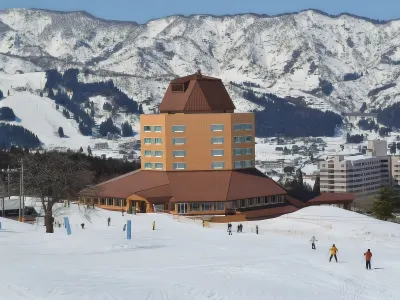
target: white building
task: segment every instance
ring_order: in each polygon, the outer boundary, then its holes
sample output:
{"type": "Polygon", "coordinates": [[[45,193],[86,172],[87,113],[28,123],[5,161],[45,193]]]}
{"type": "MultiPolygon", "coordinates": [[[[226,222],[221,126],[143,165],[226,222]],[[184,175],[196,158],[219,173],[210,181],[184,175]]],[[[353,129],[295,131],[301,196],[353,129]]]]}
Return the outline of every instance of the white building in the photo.
{"type": "Polygon", "coordinates": [[[321,192],[339,193],[347,192],[357,194],[356,200],[363,201],[374,199],[382,186],[390,186],[392,182],[392,176],[391,167],[392,169],[391,157],[387,155],[387,141],[376,140],[374,141],[369,141],[366,155],[352,155],[348,156],[342,155],[329,156],[326,161],[319,162],[321,192]]]}
{"type": "Polygon", "coordinates": [[[392,184],[391,182],[392,186],[393,187],[397,189],[400,189],[400,156],[392,156],[391,158],[391,162],[392,184]]]}

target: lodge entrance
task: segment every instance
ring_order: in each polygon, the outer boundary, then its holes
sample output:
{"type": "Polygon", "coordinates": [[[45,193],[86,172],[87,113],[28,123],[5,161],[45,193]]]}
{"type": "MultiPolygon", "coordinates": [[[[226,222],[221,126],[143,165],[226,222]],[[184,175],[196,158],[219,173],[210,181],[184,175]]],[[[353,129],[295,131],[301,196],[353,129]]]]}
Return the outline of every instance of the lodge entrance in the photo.
{"type": "Polygon", "coordinates": [[[187,214],[187,203],[179,203],[177,204],[178,206],[178,214],[187,214]]]}

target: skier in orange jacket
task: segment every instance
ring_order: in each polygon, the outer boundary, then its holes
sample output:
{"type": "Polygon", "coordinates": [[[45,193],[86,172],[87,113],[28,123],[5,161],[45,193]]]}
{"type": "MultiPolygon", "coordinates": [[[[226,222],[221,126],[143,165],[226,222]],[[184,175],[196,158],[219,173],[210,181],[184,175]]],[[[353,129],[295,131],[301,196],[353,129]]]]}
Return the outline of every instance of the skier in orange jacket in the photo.
{"type": "Polygon", "coordinates": [[[330,249],[330,253],[331,255],[329,261],[330,263],[332,259],[333,256],[335,258],[336,262],[338,262],[337,257],[337,255],[336,255],[338,251],[338,250],[335,245],[334,243],[333,245],[330,249]]]}
{"type": "Polygon", "coordinates": [[[368,251],[365,253],[364,254],[366,261],[366,269],[371,269],[371,263],[372,253],[369,248],[368,251]]]}

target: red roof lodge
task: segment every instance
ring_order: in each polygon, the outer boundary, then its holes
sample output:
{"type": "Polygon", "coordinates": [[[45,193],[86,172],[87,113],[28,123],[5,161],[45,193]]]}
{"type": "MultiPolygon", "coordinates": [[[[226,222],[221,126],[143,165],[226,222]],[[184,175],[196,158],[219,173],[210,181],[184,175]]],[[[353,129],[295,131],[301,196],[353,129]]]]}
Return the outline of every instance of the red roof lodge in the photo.
{"type": "Polygon", "coordinates": [[[171,82],[161,103],[159,114],[141,115],[140,119],[141,133],[141,169],[113,179],[81,191],[79,201],[106,209],[142,212],[151,212],[158,209],[174,214],[193,215],[225,215],[243,220],[274,217],[295,211],[307,205],[338,204],[347,209],[352,201],[352,196],[338,194],[322,195],[306,203],[288,195],[285,189],[255,168],[255,122],[253,113],[234,113],[235,107],[221,80],[203,75],[198,71],[196,74],[176,79],[171,82]]]}

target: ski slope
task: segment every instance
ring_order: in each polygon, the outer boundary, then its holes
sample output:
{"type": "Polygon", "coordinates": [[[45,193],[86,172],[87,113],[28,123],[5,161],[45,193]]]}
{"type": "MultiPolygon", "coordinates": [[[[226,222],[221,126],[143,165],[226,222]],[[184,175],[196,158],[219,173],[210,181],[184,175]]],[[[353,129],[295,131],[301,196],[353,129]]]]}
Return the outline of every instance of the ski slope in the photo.
{"type": "Polygon", "coordinates": [[[41,142],[45,144],[48,147],[69,147],[74,149],[86,146],[90,144],[90,138],[80,134],[77,123],[72,119],[66,119],[62,114],[62,107],[57,111],[55,102],[46,97],[42,97],[26,92],[16,92],[8,97],[7,97],[0,101],[0,107],[8,107],[12,108],[17,118],[17,122],[9,122],[13,124],[23,126],[37,135],[41,142]],[[60,138],[58,134],[58,127],[63,127],[65,138],[60,138]]]}
{"type": "Polygon", "coordinates": [[[44,234],[44,226],[23,224],[3,219],[0,234],[0,264],[3,270],[0,274],[0,300],[45,299],[57,300],[72,299],[154,299],[195,300],[250,299],[359,299],[399,299],[400,287],[398,283],[400,239],[399,225],[382,222],[357,214],[330,207],[311,207],[277,219],[244,223],[244,233],[228,236],[225,225],[220,225],[215,228],[203,228],[194,222],[174,220],[171,215],[153,214],[129,215],[97,209],[93,210],[71,204],[71,208],[58,208],[55,216],[56,222],[68,215],[72,229],[72,236],[67,236],[64,228],[56,228],[55,234],[44,234]],[[373,253],[372,271],[365,270],[363,254],[369,247],[373,253]],[[337,245],[339,263],[328,263],[329,249],[333,242],[337,245]],[[126,240],[122,227],[128,219],[132,220],[132,240],[126,240]],[[317,239],[317,250],[312,250],[309,241],[313,234],[317,239]],[[257,235],[251,232],[255,225],[259,226],[261,234],[257,235]],[[151,225],[156,220],[156,231],[151,231],[151,225]],[[111,217],[111,227],[107,226],[107,217],[111,217]],[[85,229],[79,228],[81,222],[85,222],[85,229]]]}

